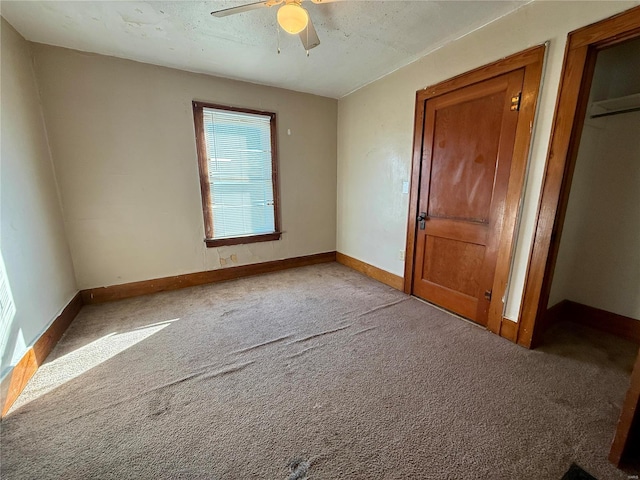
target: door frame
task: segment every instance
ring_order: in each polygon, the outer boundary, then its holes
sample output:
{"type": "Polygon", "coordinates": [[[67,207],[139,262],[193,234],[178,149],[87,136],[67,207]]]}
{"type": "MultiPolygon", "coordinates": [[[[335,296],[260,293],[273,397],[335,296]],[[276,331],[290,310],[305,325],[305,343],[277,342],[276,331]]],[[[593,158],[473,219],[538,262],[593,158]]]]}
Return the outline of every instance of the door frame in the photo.
{"type": "Polygon", "coordinates": [[[543,179],[543,187],[538,210],[534,237],[525,280],[524,291],[519,316],[517,343],[528,348],[533,348],[539,344],[546,325],[546,315],[554,270],[557,258],[568,201],[570,188],[586,113],[589,94],[598,51],[632,39],[640,37],[640,5],[606,19],[571,32],[568,36],[552,129],[549,149],[543,179]]]}
{"type": "Polygon", "coordinates": [[[517,332],[510,320],[503,329],[504,298],[509,277],[517,223],[522,197],[532,135],[532,130],[538,99],[546,47],[539,45],[423,89],[416,92],[412,170],[410,182],[410,189],[404,282],[404,293],[412,294],[415,258],[416,228],[423,145],[423,130],[426,106],[428,100],[446,93],[520,69],[525,69],[518,124],[516,130],[513,155],[503,215],[503,226],[499,236],[499,247],[487,327],[490,331],[515,341],[517,332]]]}

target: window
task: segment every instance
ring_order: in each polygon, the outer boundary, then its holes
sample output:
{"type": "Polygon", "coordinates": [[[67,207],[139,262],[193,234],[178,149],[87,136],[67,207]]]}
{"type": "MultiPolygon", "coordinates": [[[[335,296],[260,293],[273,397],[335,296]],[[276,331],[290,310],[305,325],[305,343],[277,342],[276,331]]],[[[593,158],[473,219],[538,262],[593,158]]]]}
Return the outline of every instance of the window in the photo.
{"type": "Polygon", "coordinates": [[[193,102],[193,105],[205,231],[207,247],[277,240],[281,237],[279,219],[277,173],[276,138],[276,113],[247,110],[193,102]]]}

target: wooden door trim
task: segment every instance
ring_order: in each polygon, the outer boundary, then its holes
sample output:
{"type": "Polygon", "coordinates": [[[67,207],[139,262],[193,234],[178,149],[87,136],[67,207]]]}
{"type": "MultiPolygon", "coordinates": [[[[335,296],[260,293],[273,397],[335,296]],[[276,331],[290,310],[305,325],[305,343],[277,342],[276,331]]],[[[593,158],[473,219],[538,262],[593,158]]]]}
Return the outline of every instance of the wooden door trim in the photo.
{"type": "MultiPolygon", "coordinates": [[[[520,110],[512,140],[505,143],[512,145],[511,158],[511,164],[508,172],[496,171],[494,194],[500,202],[495,210],[492,204],[490,223],[494,229],[488,239],[486,247],[483,265],[483,279],[480,285],[485,285],[492,280],[491,287],[493,295],[489,304],[486,308],[487,328],[494,333],[500,335],[504,308],[504,300],[511,263],[512,243],[515,238],[515,220],[518,214],[521,195],[524,185],[525,169],[529,156],[528,142],[523,150],[518,150],[516,140],[530,140],[535,110],[535,106],[523,105],[522,97],[528,96],[531,101],[531,94],[525,89],[524,76],[524,71],[517,82],[521,84],[522,92],[520,110]],[[495,271],[492,278],[486,265],[495,265],[495,271]],[[503,237],[505,223],[509,223],[512,227],[503,237]],[[508,192],[515,189],[517,194],[509,201],[508,192]],[[500,194],[498,185],[504,185],[504,195],[500,194]],[[500,270],[503,275],[497,275],[500,270]],[[506,175],[501,178],[497,175],[506,175]],[[508,220],[514,220],[511,224],[508,220]]],[[[505,161],[502,150],[498,152],[500,161],[505,161]]],[[[479,306],[485,306],[487,302],[480,299],[479,306]]],[[[541,76],[541,68],[537,76],[539,83],[541,76]]],[[[534,102],[538,97],[538,92],[536,88],[534,102]]],[[[509,132],[503,129],[503,136],[509,132]]]]}
{"type": "Polygon", "coordinates": [[[570,187],[578,149],[597,52],[603,49],[640,36],[640,7],[635,7],[617,15],[569,33],[564,59],[544,176],[542,192],[538,210],[535,232],[526,275],[523,298],[519,315],[519,329],[517,343],[531,349],[538,344],[542,333],[554,269],[560,242],[560,238],[567,206],[570,187]]]}
{"type": "Polygon", "coordinates": [[[426,87],[416,92],[417,101],[422,101],[477,83],[490,79],[494,77],[520,69],[536,63],[542,63],[544,57],[545,45],[538,45],[499,60],[446,80],[435,85],[426,87]]]}
{"type": "Polygon", "coordinates": [[[416,102],[414,122],[414,139],[406,248],[406,256],[404,282],[404,291],[408,294],[412,293],[416,235],[416,220],[418,212],[419,192],[423,143],[423,127],[425,119],[426,101],[435,97],[520,69],[525,71],[519,118],[517,128],[504,213],[504,220],[499,242],[500,247],[496,267],[492,301],[490,307],[487,328],[495,333],[500,334],[502,322],[503,298],[508,280],[515,235],[516,220],[520,207],[531,138],[531,127],[533,123],[540,85],[545,52],[545,45],[539,45],[431,86],[425,88],[416,92],[416,102]]]}

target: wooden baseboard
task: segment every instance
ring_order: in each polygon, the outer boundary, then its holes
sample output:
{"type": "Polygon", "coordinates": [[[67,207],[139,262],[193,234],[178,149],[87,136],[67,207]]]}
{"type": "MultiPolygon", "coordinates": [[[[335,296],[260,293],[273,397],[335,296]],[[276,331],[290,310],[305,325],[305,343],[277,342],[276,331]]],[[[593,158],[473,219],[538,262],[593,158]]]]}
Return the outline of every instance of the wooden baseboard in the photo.
{"type": "Polygon", "coordinates": [[[348,267],[358,271],[369,277],[394,288],[403,291],[404,285],[404,279],[401,277],[364,262],[337,251],[336,256],[336,261],[348,267]]]}
{"type": "Polygon", "coordinates": [[[166,291],[213,283],[293,268],[336,261],[336,252],[328,252],[318,254],[273,261],[181,275],[117,285],[82,290],[80,293],[85,304],[92,304],[101,303],[166,291]]]}
{"type": "Polygon", "coordinates": [[[544,326],[548,327],[563,320],[567,318],[569,306],[569,301],[565,299],[549,308],[548,309],[545,316],[542,320],[544,326]]]}
{"type": "Polygon", "coordinates": [[[82,298],[79,291],[49,327],[35,343],[25,354],[3,381],[2,391],[3,395],[2,411],[1,415],[4,416],[25,387],[28,382],[53,349],[76,316],[83,305],[82,298]]]}
{"type": "Polygon", "coordinates": [[[501,323],[500,331],[499,335],[504,338],[509,340],[515,343],[517,342],[518,328],[518,323],[503,317],[501,323]]]}
{"type": "Polygon", "coordinates": [[[564,300],[548,309],[545,318],[545,327],[561,321],[568,321],[585,325],[626,339],[636,343],[640,344],[640,320],[635,319],[596,308],[568,300],[564,300]]]}
{"type": "Polygon", "coordinates": [[[565,299],[547,309],[545,316],[537,320],[538,336],[541,339],[545,332],[553,325],[562,321],[566,321],[569,317],[569,301],[565,299]]]}

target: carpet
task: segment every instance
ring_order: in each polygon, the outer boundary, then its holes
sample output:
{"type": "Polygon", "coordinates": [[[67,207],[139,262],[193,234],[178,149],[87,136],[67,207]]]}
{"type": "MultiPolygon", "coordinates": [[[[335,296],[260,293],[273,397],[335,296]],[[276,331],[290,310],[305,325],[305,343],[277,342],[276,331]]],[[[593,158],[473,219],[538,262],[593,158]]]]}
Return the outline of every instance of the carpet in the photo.
{"type": "Polygon", "coordinates": [[[608,463],[607,456],[637,349],[630,343],[578,326],[555,327],[543,347],[532,352],[338,264],[331,263],[92,306],[85,306],[1,425],[1,475],[3,479],[96,478],[327,480],[342,479],[560,479],[571,463],[578,463],[599,479],[626,480],[627,476],[608,463]]]}

